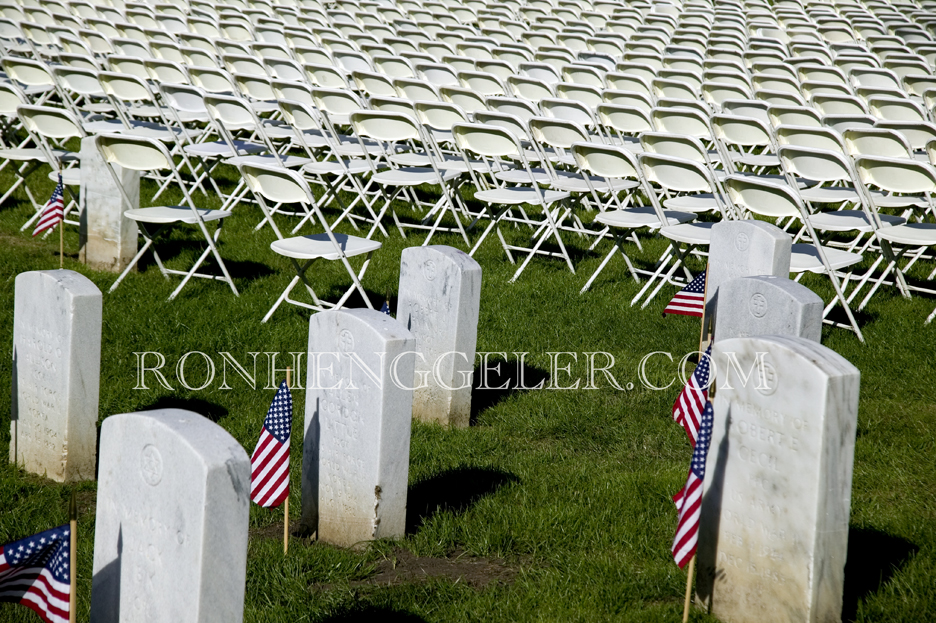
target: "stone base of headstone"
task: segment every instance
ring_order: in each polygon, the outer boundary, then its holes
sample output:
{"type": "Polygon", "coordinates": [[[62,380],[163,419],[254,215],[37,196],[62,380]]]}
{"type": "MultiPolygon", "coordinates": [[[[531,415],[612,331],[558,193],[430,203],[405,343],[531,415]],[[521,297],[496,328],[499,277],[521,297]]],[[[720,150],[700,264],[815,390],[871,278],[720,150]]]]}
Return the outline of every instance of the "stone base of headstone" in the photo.
{"type": "Polygon", "coordinates": [[[95,270],[122,272],[137,253],[138,247],[138,230],[136,222],[124,217],[124,211],[139,207],[140,173],[116,167],[123,186],[133,205],[127,206],[107,165],[95,146],[93,136],[81,140],[80,163],[81,171],[79,260],[95,270]]]}

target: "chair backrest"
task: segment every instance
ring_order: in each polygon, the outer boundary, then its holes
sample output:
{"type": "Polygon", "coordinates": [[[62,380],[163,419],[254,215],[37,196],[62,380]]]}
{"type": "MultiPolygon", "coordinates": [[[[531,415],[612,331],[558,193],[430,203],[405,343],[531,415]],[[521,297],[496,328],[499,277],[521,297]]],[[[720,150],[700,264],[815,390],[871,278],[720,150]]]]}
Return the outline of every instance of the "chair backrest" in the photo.
{"type": "Polygon", "coordinates": [[[64,90],[82,95],[95,96],[101,96],[105,95],[98,78],[98,71],[89,69],[57,66],[52,68],[52,72],[55,77],[64,90]]]}
{"type": "Polygon", "coordinates": [[[835,151],[844,154],[844,144],[840,134],[834,130],[824,127],[793,126],[781,125],[775,129],[778,145],[789,145],[835,151]]]}
{"type": "Polygon", "coordinates": [[[18,117],[25,128],[30,132],[43,137],[59,140],[84,137],[85,133],[77,119],[71,112],[60,108],[45,106],[22,105],[17,108],[18,117]]]}
{"type": "Polygon", "coordinates": [[[345,115],[361,109],[365,108],[363,102],[354,94],[349,91],[341,89],[319,88],[313,88],[312,93],[313,99],[317,108],[331,115],[345,115]]]}
{"type": "Polygon", "coordinates": [[[464,88],[469,89],[485,97],[498,95],[501,96],[507,95],[508,91],[502,80],[493,74],[477,71],[463,71],[458,73],[459,80],[464,88]]]}
{"type": "Polygon", "coordinates": [[[507,131],[518,141],[526,141],[530,140],[528,126],[522,119],[510,114],[484,110],[486,111],[477,111],[474,115],[474,120],[478,123],[498,127],[507,131]]]}
{"type": "Polygon", "coordinates": [[[107,72],[101,71],[98,75],[101,87],[106,94],[122,102],[150,102],[154,100],[153,94],[144,80],[136,76],[114,72],[107,72]]]}
{"type": "Polygon", "coordinates": [[[395,112],[373,111],[363,111],[351,112],[350,120],[355,132],[359,136],[373,138],[377,140],[389,142],[416,140],[422,139],[418,124],[412,116],[395,112]]]}
{"type": "Polygon", "coordinates": [[[416,117],[415,105],[412,100],[395,97],[381,97],[376,96],[369,98],[368,105],[371,110],[389,112],[394,112],[410,116],[411,117],[416,117]]]}
{"type": "Polygon", "coordinates": [[[790,125],[810,127],[822,127],[822,120],[820,115],[812,108],[797,106],[768,106],[767,112],[771,125],[775,128],[781,125],[790,125]]]}
{"type": "Polygon", "coordinates": [[[862,156],[855,159],[855,164],[858,175],[863,184],[876,186],[888,192],[913,193],[936,193],[936,170],[932,165],[912,160],[879,157],[873,156],[862,156]]]}
{"type": "Polygon", "coordinates": [[[775,218],[781,218],[790,217],[803,218],[805,213],[804,205],[793,190],[783,185],[759,180],[750,176],[730,175],[723,182],[729,201],[741,211],[748,211],[754,214],[775,218]]]}
{"type": "Polygon", "coordinates": [[[847,153],[852,156],[868,155],[909,159],[913,158],[912,149],[903,136],[894,130],[875,128],[853,128],[844,131],[842,135],[847,153]]]}
{"type": "Polygon", "coordinates": [[[178,111],[192,113],[207,114],[207,110],[204,103],[204,92],[194,86],[185,84],[162,83],[158,85],[163,98],[167,105],[178,111]]]}
{"type": "Polygon", "coordinates": [[[657,107],[650,113],[655,129],[662,132],[685,135],[706,140],[712,140],[712,134],[708,118],[699,112],[690,109],[657,107]]]}
{"type": "Polygon", "coordinates": [[[521,149],[513,134],[503,128],[481,123],[456,124],[451,128],[457,145],[461,149],[473,152],[482,156],[494,158],[509,158],[521,155],[521,149]]]}
{"type": "Polygon", "coordinates": [[[648,111],[635,107],[610,104],[602,104],[597,107],[598,117],[601,125],[622,134],[634,135],[653,130],[653,123],[648,111]]]}
{"type": "Polygon", "coordinates": [[[711,121],[715,137],[726,144],[735,146],[744,147],[766,146],[773,147],[773,139],[770,131],[764,123],[756,119],[724,114],[717,114],[712,116],[711,121]]]}
{"type": "Polygon", "coordinates": [[[229,131],[236,130],[258,130],[260,125],[256,116],[248,103],[237,97],[213,94],[215,95],[205,95],[204,102],[209,115],[217,128],[229,131]]]}
{"type": "Polygon", "coordinates": [[[540,108],[543,112],[543,116],[575,122],[587,127],[593,127],[599,125],[591,107],[577,100],[572,100],[557,98],[548,98],[540,101],[540,108]]]}
{"type": "Polygon", "coordinates": [[[583,171],[606,178],[617,179],[643,180],[638,163],[635,156],[622,147],[585,142],[573,144],[571,149],[577,165],[583,171]]]}
{"type": "Polygon", "coordinates": [[[692,192],[717,193],[716,187],[706,167],[696,162],[680,158],[645,152],[639,155],[638,159],[645,179],[649,182],[658,184],[665,189],[678,192],[692,192]]]}
{"type": "Polygon", "coordinates": [[[468,115],[457,105],[446,102],[429,102],[421,101],[415,103],[416,112],[419,122],[435,130],[448,131],[457,123],[469,123],[468,115]]]}
{"type": "Polygon", "coordinates": [[[55,82],[53,77],[45,63],[16,57],[7,56],[2,59],[2,65],[5,73],[15,81],[21,84],[29,86],[54,86],[55,82]]]}
{"type": "Polygon", "coordinates": [[[308,205],[315,205],[312,193],[301,173],[282,167],[258,164],[241,163],[237,166],[243,178],[251,191],[274,203],[300,203],[308,205]]]}
{"type": "Polygon", "coordinates": [[[913,150],[924,150],[929,142],[936,139],[936,124],[928,122],[901,122],[879,121],[875,126],[884,129],[891,129],[900,133],[907,141],[913,150]]]}
{"type": "Polygon", "coordinates": [[[531,136],[539,144],[563,150],[571,149],[572,145],[578,142],[588,142],[590,137],[587,130],[575,122],[552,118],[540,117],[535,117],[527,121],[531,136]]]}
{"type": "Polygon", "coordinates": [[[439,93],[435,87],[424,80],[418,79],[397,78],[393,80],[393,84],[399,97],[406,98],[411,100],[440,101],[441,99],[439,93]]]}
{"type": "Polygon", "coordinates": [[[820,182],[835,182],[843,180],[850,182],[855,180],[854,172],[847,157],[842,152],[800,146],[786,145],[778,148],[778,155],[784,170],[791,175],[820,182]]]}
{"type": "Polygon", "coordinates": [[[95,144],[106,162],[118,165],[129,170],[142,171],[150,171],[174,169],[172,158],[168,151],[158,140],[121,134],[101,134],[95,137],[95,144]]]}
{"type": "Polygon", "coordinates": [[[458,105],[468,113],[471,114],[480,111],[487,110],[485,97],[472,90],[458,87],[440,87],[439,93],[444,101],[458,105]]]}
{"type": "Polygon", "coordinates": [[[690,136],[651,131],[640,134],[640,142],[644,151],[693,161],[707,166],[711,164],[707,150],[698,139],[690,136]]]}
{"type": "Polygon", "coordinates": [[[188,70],[193,84],[198,87],[209,93],[229,93],[236,92],[237,88],[234,83],[232,78],[225,70],[209,67],[201,67],[189,66],[188,70]]]}
{"type": "Polygon", "coordinates": [[[555,87],[557,94],[560,98],[577,101],[582,103],[592,108],[596,107],[603,102],[602,93],[598,87],[588,85],[568,83],[558,83],[555,87]]]}

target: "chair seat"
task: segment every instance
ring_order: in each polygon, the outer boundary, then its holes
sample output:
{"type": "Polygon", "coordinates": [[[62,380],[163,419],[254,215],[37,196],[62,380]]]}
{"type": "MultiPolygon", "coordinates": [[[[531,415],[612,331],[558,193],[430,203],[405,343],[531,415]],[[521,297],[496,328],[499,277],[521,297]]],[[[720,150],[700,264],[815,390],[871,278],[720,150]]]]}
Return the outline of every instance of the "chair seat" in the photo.
{"type": "Polygon", "coordinates": [[[860,196],[854,188],[842,187],[814,187],[812,188],[801,189],[800,193],[802,198],[807,202],[824,203],[839,203],[849,201],[856,201],[860,200],[860,196]]]}
{"type": "MultiPolygon", "coordinates": [[[[494,174],[495,179],[503,182],[515,184],[529,184],[533,182],[530,175],[523,169],[512,169],[504,171],[500,171],[494,174]]],[[[533,176],[537,182],[544,183],[548,183],[551,178],[548,172],[543,169],[537,168],[532,170],[533,176]]]]}
{"type": "Polygon", "coordinates": [[[303,166],[302,170],[307,173],[318,175],[342,175],[346,173],[357,174],[364,173],[371,170],[371,165],[365,159],[346,159],[340,163],[334,160],[316,161],[311,162],[303,166]]]}
{"type": "Polygon", "coordinates": [[[714,223],[708,222],[693,222],[664,227],[659,232],[666,238],[679,242],[695,245],[707,245],[710,243],[711,229],[714,223]]]}
{"type": "MultiPolygon", "coordinates": [[[[441,180],[435,170],[430,167],[405,167],[398,169],[392,169],[384,170],[374,174],[371,179],[376,183],[383,185],[400,186],[414,186],[424,184],[438,184],[441,180]]],[[[450,170],[444,170],[440,173],[443,181],[449,181],[461,175],[460,171],[450,170]]]]}
{"type": "MultiPolygon", "coordinates": [[[[792,245],[790,269],[791,273],[809,272],[818,273],[827,272],[814,245],[801,243],[792,245]]],[[[864,258],[859,254],[830,248],[823,246],[823,252],[832,269],[837,270],[859,263],[864,258]]]]}
{"type": "MultiPolygon", "coordinates": [[[[307,130],[302,132],[303,140],[307,146],[313,149],[322,149],[330,146],[330,143],[320,130],[307,130]]],[[[296,139],[293,135],[291,147],[301,148],[303,147],[296,139]]]]}
{"type": "Polygon", "coordinates": [[[276,139],[280,140],[285,139],[291,140],[295,138],[295,132],[290,126],[282,124],[272,123],[263,123],[263,130],[268,137],[272,139],[276,139]]]}
{"type": "Polygon", "coordinates": [[[276,112],[279,110],[279,106],[277,102],[255,101],[251,101],[250,105],[254,112],[258,114],[264,114],[276,112]]]}
{"type": "Polygon", "coordinates": [[[309,158],[290,155],[280,155],[278,160],[273,154],[261,154],[257,155],[248,155],[235,157],[226,159],[225,163],[233,165],[244,164],[278,165],[280,161],[287,168],[297,168],[302,167],[313,161],[309,158]]]}
{"type": "Polygon", "coordinates": [[[478,200],[493,204],[510,205],[528,204],[537,205],[548,204],[568,198],[570,193],[551,190],[539,190],[532,188],[503,188],[476,192],[475,196],[478,200]]]}
{"type": "Polygon", "coordinates": [[[4,149],[0,150],[0,160],[31,161],[48,162],[48,159],[43,151],[38,148],[13,148],[11,149],[4,149]]]}
{"type": "Polygon", "coordinates": [[[883,208],[892,208],[915,207],[924,208],[928,206],[928,202],[925,197],[913,196],[887,195],[873,192],[872,196],[875,206],[883,208]]]}
{"type": "MultiPolygon", "coordinates": [[[[581,193],[590,192],[588,181],[583,175],[561,171],[557,171],[557,180],[552,180],[549,185],[554,189],[572,192],[579,192],[581,193]]],[[[595,190],[600,193],[613,192],[617,192],[634,188],[639,184],[633,180],[616,179],[606,180],[600,177],[591,176],[590,181],[595,190]]]]}
{"type": "Polygon", "coordinates": [[[395,154],[390,156],[390,161],[399,166],[404,167],[431,167],[431,158],[427,155],[423,153],[409,152],[395,154]]]}
{"type": "MultiPolygon", "coordinates": [[[[329,260],[340,259],[340,255],[326,233],[305,236],[293,237],[275,241],[270,245],[272,250],[278,254],[287,257],[298,259],[310,259],[321,258],[329,260]]],[[[335,233],[334,236],[346,257],[350,257],[377,250],[383,245],[379,242],[364,238],[335,233]]]]}
{"type": "MultiPolygon", "coordinates": [[[[598,214],[593,221],[609,226],[621,228],[638,228],[643,227],[658,228],[661,224],[656,212],[650,205],[641,207],[618,210],[611,210],[598,214]]],[[[667,226],[671,226],[695,220],[695,215],[685,212],[665,210],[664,215],[667,220],[667,226]]]]}
{"type": "MultiPolygon", "coordinates": [[[[193,224],[198,221],[189,206],[160,206],[127,210],[123,215],[132,220],[137,221],[158,224],[165,224],[179,222],[193,224]]],[[[221,210],[197,209],[203,221],[211,221],[225,218],[231,215],[231,211],[221,210]]]]}
{"type": "MultiPolygon", "coordinates": [[[[232,150],[232,146],[224,141],[215,141],[213,142],[186,145],[183,149],[186,154],[198,157],[208,158],[227,157],[231,156],[232,150]]],[[[242,156],[264,152],[267,149],[262,145],[243,141],[235,140],[233,146],[237,150],[237,155],[242,156]]]]}
{"type": "Polygon", "coordinates": [[[906,223],[906,224],[879,230],[879,235],[883,238],[892,242],[905,245],[927,246],[936,244],[936,224],[930,223],[906,223]]]}
{"type": "Polygon", "coordinates": [[[462,157],[457,155],[445,154],[443,161],[438,165],[442,168],[449,170],[456,170],[463,174],[473,170],[476,173],[486,174],[491,172],[491,166],[484,161],[471,159],[466,163],[462,157]]]}
{"type": "MultiPolygon", "coordinates": [[[[866,214],[859,210],[842,210],[831,212],[821,212],[808,217],[809,222],[817,229],[823,231],[860,231],[865,232],[873,230],[872,225],[866,214]]],[[[905,223],[905,218],[883,214],[879,215],[882,226],[888,227],[905,223]]]]}
{"type": "Polygon", "coordinates": [[[771,154],[756,155],[750,154],[739,154],[732,157],[734,162],[753,167],[780,167],[781,164],[778,156],[771,154]]]}
{"type": "Polygon", "coordinates": [[[694,195],[690,195],[672,198],[664,201],[664,207],[674,210],[693,212],[701,212],[714,210],[718,210],[720,206],[719,202],[712,193],[701,193],[694,195]]]}
{"type": "MultiPolygon", "coordinates": [[[[73,168],[71,169],[66,169],[61,171],[63,184],[69,186],[80,186],[81,181],[80,168],[73,168]]],[[[59,173],[55,171],[50,171],[48,176],[52,181],[57,182],[59,173]]],[[[75,156],[70,160],[74,160],[78,159],[78,154],[72,154],[75,156]]]]}

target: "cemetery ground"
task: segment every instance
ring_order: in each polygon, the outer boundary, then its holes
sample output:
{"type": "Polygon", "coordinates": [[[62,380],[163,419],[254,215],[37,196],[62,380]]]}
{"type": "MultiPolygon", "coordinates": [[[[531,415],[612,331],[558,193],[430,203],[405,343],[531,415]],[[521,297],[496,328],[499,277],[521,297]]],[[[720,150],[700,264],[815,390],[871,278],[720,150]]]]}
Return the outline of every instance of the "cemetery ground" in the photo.
{"type": "MultiPolygon", "coordinates": [[[[578,292],[609,249],[607,240],[594,252],[586,251],[590,242],[565,233],[578,272],[572,275],[562,261],[536,258],[515,284],[507,283],[514,271],[493,234],[475,256],[484,269],[477,351],[494,353],[489,387],[511,382],[511,388],[473,391],[471,427],[453,430],[414,422],[411,445],[406,538],[377,542],[360,550],[338,549],[295,534],[285,559],[281,547],[283,511],[251,507],[245,614],[246,622],[351,621],[676,621],[681,613],[686,576],[669,555],[677,515],[670,497],[684,484],[691,452],[685,433],[669,416],[682,382],[676,377],[679,360],[698,346],[698,319],[660,314],[675,289],[667,286],[644,310],[628,304],[638,289],[619,257],[610,263],[588,294],[578,292]],[[589,390],[588,353],[611,353],[619,391],[602,372],[589,390]],[[665,390],[647,389],[637,374],[641,359],[656,351],[647,366],[647,380],[665,390]],[[544,380],[545,389],[516,389],[521,369],[528,388],[544,380]]],[[[219,249],[241,294],[236,298],[224,284],[195,279],[173,302],[165,299],[177,283],[165,281],[150,258],[113,293],[105,293],[117,275],[91,271],[77,261],[78,232],[67,227],[65,268],[87,275],[104,293],[99,424],[108,415],[165,407],[188,408],[216,421],[251,452],[282,371],[269,378],[269,355],[257,356],[255,389],[228,367],[227,389],[222,389],[223,351],[254,372],[250,352],[279,353],[275,367],[285,370],[292,352],[306,351],[309,312],[284,304],[266,325],[259,321],[294,274],[287,260],[271,252],[272,230],[252,231],[261,216],[258,208],[241,205],[226,222],[219,249]],[[192,350],[207,354],[217,370],[205,389],[186,390],[175,369],[181,357],[192,350]],[[160,352],[169,391],[150,373],[139,390],[137,352],[160,352]]],[[[936,324],[922,325],[936,301],[919,295],[908,302],[886,287],[860,315],[867,344],[846,330],[824,327],[821,341],[860,368],[861,382],[843,619],[863,621],[928,621],[936,619],[936,324]]],[[[8,463],[10,393],[0,394],[0,542],[7,542],[66,522],[70,487],[27,474],[8,463]]],[[[0,344],[12,345],[14,280],[19,272],[58,268],[58,234],[36,239],[18,229],[33,210],[21,193],[0,208],[0,344]]],[[[389,291],[394,310],[402,249],[422,242],[424,235],[391,233],[373,259],[363,282],[377,308],[389,291]]],[[[87,621],[90,604],[96,482],[79,484],[78,621],[87,621]]],[[[158,246],[170,267],[187,267],[202,247],[196,229],[181,227],[158,246]]],[[[294,390],[291,509],[299,516],[304,391],[294,390]]],[[[332,298],[348,281],[340,266],[321,264],[311,279],[318,292],[332,298]]],[[[183,369],[188,386],[201,386],[209,373],[203,357],[189,356],[183,369]]],[[[2,604],[0,623],[39,619],[20,606],[2,604]]],[[[802,282],[828,301],[831,291],[825,278],[808,274],[802,282]]],[[[30,177],[37,198],[49,196],[53,186],[41,172],[30,177]]],[[[660,241],[648,241],[639,257],[645,265],[662,251],[660,241]]],[[[459,236],[437,234],[431,243],[463,247],[459,236]]],[[[11,359],[0,357],[0,379],[11,380],[11,359]]],[[[715,620],[696,608],[691,621],[715,620]]],[[[143,196],[152,195],[154,184],[144,180],[143,196]]],[[[917,277],[925,277],[932,264],[924,262],[917,277]]],[[[598,368],[607,365],[601,354],[594,356],[598,368]]],[[[276,217],[286,232],[288,219],[276,217]]]]}

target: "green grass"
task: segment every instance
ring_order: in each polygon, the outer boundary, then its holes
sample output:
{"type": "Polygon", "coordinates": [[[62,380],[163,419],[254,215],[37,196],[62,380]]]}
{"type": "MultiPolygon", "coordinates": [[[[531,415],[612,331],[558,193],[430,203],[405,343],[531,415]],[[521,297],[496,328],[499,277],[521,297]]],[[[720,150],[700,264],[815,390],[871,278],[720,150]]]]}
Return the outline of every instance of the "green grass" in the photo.
{"type": "MultiPolygon", "coordinates": [[[[398,543],[379,542],[362,552],[294,539],[285,561],[275,528],[283,513],[252,507],[245,613],[246,622],[387,620],[408,621],[676,621],[681,614],[685,575],[673,562],[669,551],[676,519],[670,496],[682,486],[691,453],[685,435],[669,416],[679,383],[664,392],[644,389],[636,373],[641,357],[653,351],[671,352],[676,361],[698,344],[698,321],[684,317],[660,317],[671,287],[645,309],[628,306],[638,288],[619,259],[611,263],[587,295],[577,293],[608,249],[587,253],[587,243],[568,235],[578,270],[573,276],[561,261],[536,258],[516,284],[507,283],[516,267],[508,263],[495,235],[475,255],[484,269],[477,351],[507,353],[507,368],[516,364],[516,353],[526,352],[529,379],[549,372],[551,351],[580,352],[563,384],[582,378],[580,389],[564,391],[475,392],[475,424],[465,431],[413,423],[410,462],[410,531],[398,543]],[[396,546],[422,556],[444,556],[459,549],[473,556],[502,558],[520,570],[513,584],[478,589],[441,579],[389,588],[351,586],[349,582],[366,578],[396,546]],[[634,388],[619,392],[598,376],[598,389],[586,389],[585,351],[612,353],[617,382],[634,388]]],[[[936,618],[936,447],[936,386],[933,382],[936,325],[922,325],[936,301],[920,296],[907,302],[888,289],[874,299],[862,317],[865,346],[851,332],[824,327],[823,342],[859,367],[862,377],[851,514],[852,536],[846,583],[846,615],[861,621],[922,621],[936,618]]],[[[293,275],[290,263],[270,250],[271,229],[253,232],[260,210],[243,205],[226,223],[220,249],[242,295],[236,298],[222,282],[191,282],[174,302],[165,301],[177,282],[164,280],[151,261],[104,299],[100,417],[168,405],[186,406],[214,418],[250,452],[271,399],[264,356],[258,358],[256,391],[238,377],[229,377],[230,390],[219,389],[220,377],[202,392],[182,389],[173,369],[182,353],[199,350],[212,356],[220,374],[221,350],[247,363],[249,352],[279,352],[277,367],[286,368],[290,353],[306,350],[309,312],[285,304],[267,325],[259,321],[293,275]],[[172,393],[148,378],[149,390],[136,390],[136,352],[157,351],[165,355],[172,393]]],[[[10,393],[0,391],[0,543],[65,522],[70,488],[24,473],[8,463],[10,393]]],[[[58,267],[56,234],[42,241],[17,230],[32,211],[19,193],[0,208],[0,344],[11,347],[15,274],[58,267]]],[[[374,257],[364,282],[376,305],[387,290],[396,295],[401,250],[422,241],[420,233],[403,240],[394,229],[374,257]]],[[[90,602],[95,482],[80,484],[79,620],[87,620],[90,602]]],[[[172,266],[185,267],[200,248],[194,228],[173,232],[166,256],[172,266]]],[[[67,229],[65,267],[88,276],[105,293],[116,276],[89,270],[77,261],[78,232],[67,229]]],[[[304,392],[296,391],[292,509],[299,509],[299,473],[304,392]]],[[[346,282],[338,265],[316,271],[313,283],[332,298],[346,282]]],[[[648,370],[654,383],[666,385],[677,365],[658,356],[648,370]]],[[[0,623],[39,619],[20,606],[0,604],[0,623]]],[[[30,178],[38,198],[51,194],[51,183],[39,172],[30,178]]],[[[804,282],[829,301],[830,290],[822,278],[808,275],[804,282]]],[[[0,379],[9,384],[12,361],[0,357],[0,379]]],[[[660,252],[660,242],[649,242],[641,257],[648,261],[660,252]]],[[[204,377],[196,359],[186,369],[194,384],[204,377]]],[[[439,235],[432,242],[462,247],[457,236],[439,235]]],[[[694,610],[693,621],[715,620],[694,610]]]]}

